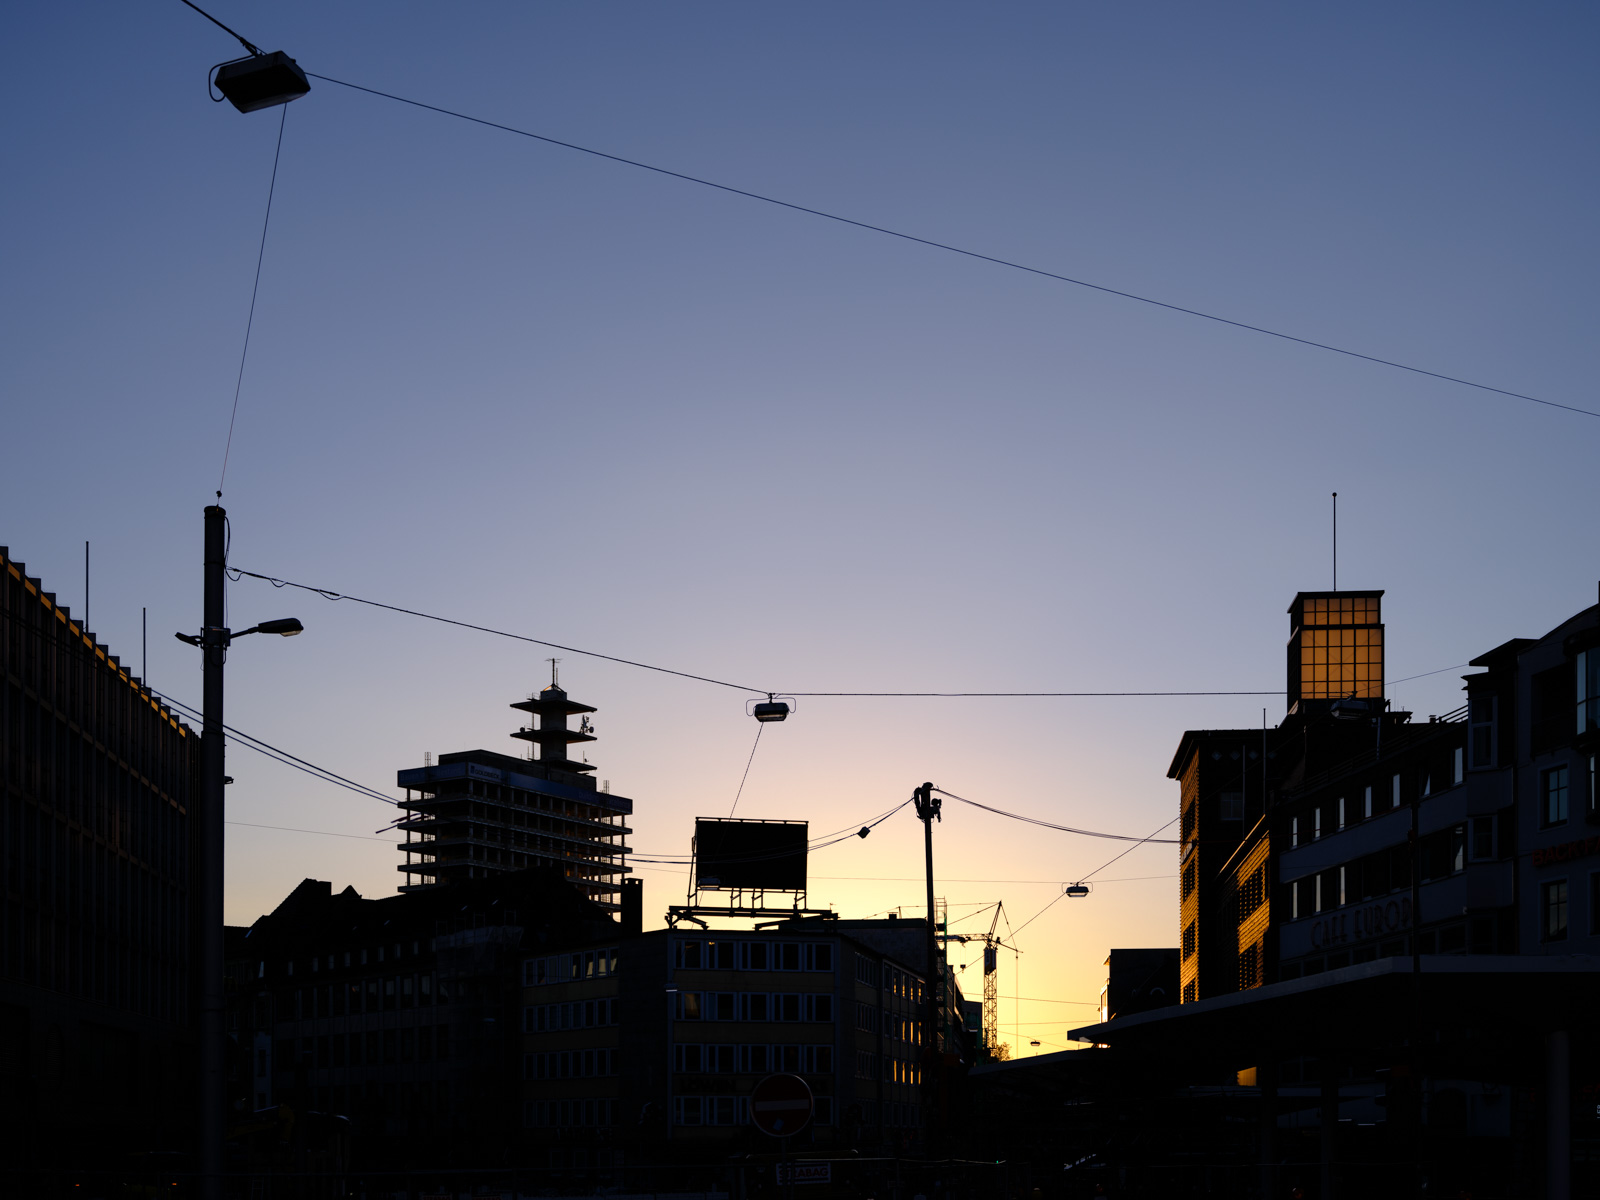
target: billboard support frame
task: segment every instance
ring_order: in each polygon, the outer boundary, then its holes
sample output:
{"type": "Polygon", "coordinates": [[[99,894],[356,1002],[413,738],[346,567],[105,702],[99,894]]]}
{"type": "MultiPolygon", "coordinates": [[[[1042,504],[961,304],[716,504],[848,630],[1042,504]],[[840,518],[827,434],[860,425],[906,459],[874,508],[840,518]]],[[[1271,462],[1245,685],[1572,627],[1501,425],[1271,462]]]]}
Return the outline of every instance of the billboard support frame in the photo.
{"type": "Polygon", "coordinates": [[[686,904],[669,907],[665,918],[671,928],[685,921],[707,929],[707,918],[751,918],[772,923],[799,918],[838,919],[833,910],[806,908],[807,822],[718,818],[696,818],[686,904]],[[727,869],[716,875],[704,874],[702,837],[714,829],[725,834],[717,839],[716,850],[723,852],[717,860],[727,869]],[[750,834],[769,833],[768,846],[762,848],[743,836],[736,839],[743,845],[725,850],[731,827],[750,834]],[[772,886],[773,879],[798,880],[798,886],[772,886]],[[720,876],[725,873],[736,881],[723,885],[720,876]],[[769,859],[771,872],[756,865],[769,859]],[[708,903],[714,897],[725,903],[708,903]],[[758,883],[756,876],[767,876],[758,883]]]}

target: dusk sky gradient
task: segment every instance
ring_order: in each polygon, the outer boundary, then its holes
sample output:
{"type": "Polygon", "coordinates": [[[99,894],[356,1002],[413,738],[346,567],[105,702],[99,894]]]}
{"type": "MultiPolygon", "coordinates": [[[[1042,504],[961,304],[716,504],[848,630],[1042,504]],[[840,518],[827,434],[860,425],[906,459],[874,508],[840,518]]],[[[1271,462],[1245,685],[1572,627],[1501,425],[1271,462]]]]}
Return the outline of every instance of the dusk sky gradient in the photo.
{"type": "MultiPolygon", "coordinates": [[[[316,81],[289,109],[226,485],[234,567],[774,691],[1281,690],[1292,595],[1330,586],[1329,493],[1339,491],[1339,584],[1384,590],[1390,679],[1453,667],[1513,636],[1538,636],[1596,598],[1600,420],[1376,366],[740,198],[316,81]]],[[[1001,258],[1581,408],[1600,410],[1596,294],[1600,13],[1593,5],[320,4],[216,2],[217,17],[311,71],[1001,258]]],[[[208,102],[205,71],[238,48],[178,1],[10,8],[5,29],[0,541],[79,616],[84,539],[93,543],[92,629],[137,670],[142,606],[148,606],[150,684],[198,704],[199,654],[171,637],[200,624],[202,511],[217,489],[280,118],[208,102]]],[[[1073,825],[1142,836],[1178,813],[1167,765],[1183,729],[1278,722],[1281,695],[1158,699],[811,699],[761,738],[738,815],[808,819],[820,834],[883,812],[925,779],[981,802],[1073,825]]],[[[229,724],[384,792],[429,750],[523,751],[508,704],[549,682],[548,650],[245,580],[230,587],[231,625],[297,615],[303,637],[241,641],[229,657],[229,724]]],[[[694,816],[728,813],[756,731],[740,692],[563,654],[562,684],[597,712],[596,774],[636,801],[636,850],[686,854],[694,816]]],[[[1049,1052],[1092,1016],[1109,947],[1177,944],[1173,846],[1138,848],[1029,926],[1002,965],[1001,993],[1078,1003],[1005,1003],[1004,1040],[1049,1052]]],[[[384,895],[400,881],[390,844],[250,827],[257,824],[371,836],[393,812],[231,746],[227,919],[247,924],[308,875],[384,895]]],[[[1122,847],[1029,827],[947,801],[934,852],[953,916],[1000,899],[1014,927],[1122,847]]],[[[811,900],[851,916],[921,908],[921,830],[909,812],[813,858],[811,900]]],[[[1389,689],[1419,720],[1462,704],[1458,670],[1389,689]]],[[[647,919],[683,898],[684,873],[645,868],[647,919]]]]}

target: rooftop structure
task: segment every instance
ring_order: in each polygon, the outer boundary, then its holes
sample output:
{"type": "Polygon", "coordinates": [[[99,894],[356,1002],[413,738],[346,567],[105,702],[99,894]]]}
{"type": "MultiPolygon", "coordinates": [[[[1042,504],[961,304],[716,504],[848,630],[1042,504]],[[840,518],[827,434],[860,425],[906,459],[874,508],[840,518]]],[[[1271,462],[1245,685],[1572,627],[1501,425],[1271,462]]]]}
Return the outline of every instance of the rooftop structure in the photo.
{"type": "Polygon", "coordinates": [[[398,772],[397,784],[406,789],[405,816],[395,827],[405,832],[404,862],[396,868],[407,876],[400,891],[411,891],[523,869],[542,868],[561,873],[587,898],[616,913],[621,910],[621,880],[628,873],[625,818],[632,812],[632,800],[596,787],[589,762],[569,759],[567,747],[596,740],[587,715],[597,710],[573,700],[555,683],[511,707],[538,716],[538,727],[521,727],[510,736],[538,745],[539,758],[521,759],[483,749],[441,755],[437,763],[398,772]],[[569,717],[582,716],[578,729],[569,728],[569,717]]]}

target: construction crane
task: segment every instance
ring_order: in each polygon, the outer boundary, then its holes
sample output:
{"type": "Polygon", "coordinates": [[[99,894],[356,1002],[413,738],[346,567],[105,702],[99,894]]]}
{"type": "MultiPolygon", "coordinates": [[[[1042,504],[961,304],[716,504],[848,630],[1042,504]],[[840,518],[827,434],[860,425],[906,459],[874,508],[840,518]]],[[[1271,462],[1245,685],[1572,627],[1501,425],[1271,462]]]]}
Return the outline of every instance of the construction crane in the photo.
{"type": "MultiPolygon", "coordinates": [[[[1002,941],[997,935],[997,928],[1003,912],[1003,902],[997,902],[990,929],[982,939],[984,947],[983,955],[984,979],[982,1018],[982,1044],[987,1057],[994,1060],[999,1050],[997,971],[998,949],[1005,948],[1021,953],[1016,947],[1002,941]]],[[[978,940],[975,935],[947,934],[944,940],[963,943],[978,940]]]]}

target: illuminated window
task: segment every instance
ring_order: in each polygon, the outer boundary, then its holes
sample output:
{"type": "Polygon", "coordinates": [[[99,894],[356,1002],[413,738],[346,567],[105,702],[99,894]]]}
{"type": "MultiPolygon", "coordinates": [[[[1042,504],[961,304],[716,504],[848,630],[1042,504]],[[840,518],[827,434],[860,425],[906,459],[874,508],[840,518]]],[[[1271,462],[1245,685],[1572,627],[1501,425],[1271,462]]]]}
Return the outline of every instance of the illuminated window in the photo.
{"type": "Polygon", "coordinates": [[[1290,705],[1302,699],[1378,698],[1382,696],[1384,630],[1380,620],[1378,595],[1310,595],[1302,593],[1291,607],[1290,674],[1290,705]]]}

